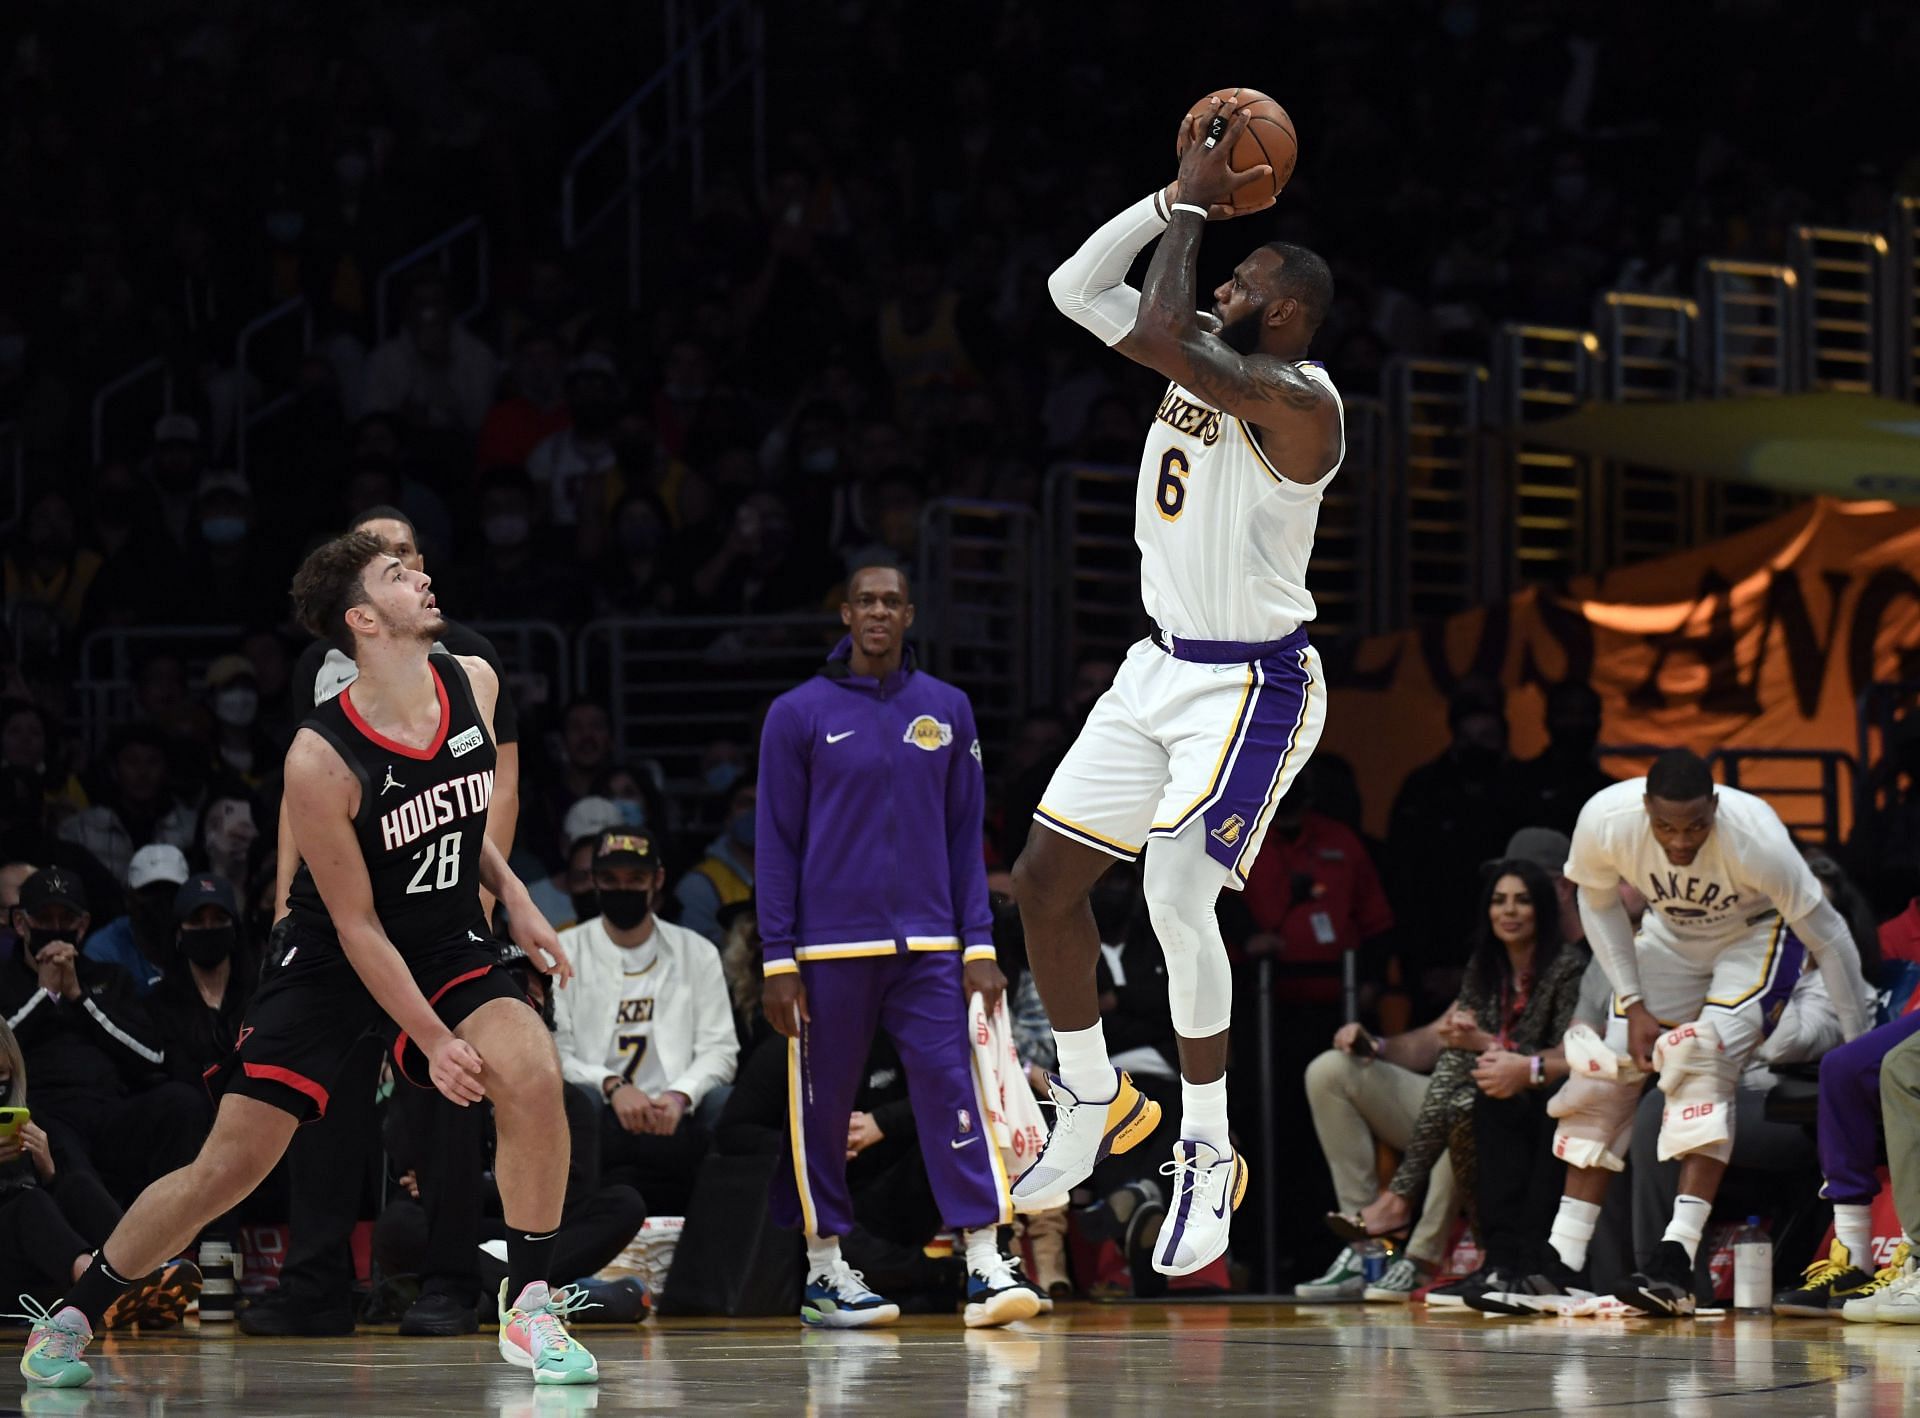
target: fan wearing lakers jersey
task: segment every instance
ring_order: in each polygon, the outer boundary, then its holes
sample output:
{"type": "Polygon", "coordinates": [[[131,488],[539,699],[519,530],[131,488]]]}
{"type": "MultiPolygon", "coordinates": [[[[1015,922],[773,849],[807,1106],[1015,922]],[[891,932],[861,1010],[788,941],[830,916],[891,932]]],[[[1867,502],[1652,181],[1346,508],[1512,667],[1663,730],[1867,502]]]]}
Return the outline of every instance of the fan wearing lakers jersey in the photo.
{"type": "Polygon", "coordinates": [[[1249,1173],[1229,1140],[1225,1079],[1232,975],[1214,909],[1222,889],[1241,889],[1278,802],[1314,748],[1324,724],[1325,684],[1304,628],[1316,611],[1304,581],[1320,501],[1345,452],[1341,402],[1324,368],[1304,358],[1333,293],[1326,262],[1298,245],[1258,246],[1214,292],[1210,315],[1196,312],[1196,260],[1206,221],[1231,216],[1233,192],[1268,175],[1265,167],[1235,172],[1226,164],[1248,116],[1216,98],[1183,127],[1177,180],[1105,224],[1048,282],[1058,308],[1122,354],[1171,380],[1147,433],[1135,503],[1143,602],[1157,629],[1134,646],[1049,785],[1014,876],[1033,973],[1059,1041],[1055,1125],[1041,1153],[1012,1187],[1016,1206],[1072,1189],[1109,1153],[1126,1150],[1153,1131],[1160,1111],[1108,1062],[1094,979],[1100,949],[1087,894],[1113,858],[1145,857],[1145,896],[1165,957],[1183,1080],[1182,1117],[1174,1159],[1162,1169],[1174,1181],[1153,1264],[1166,1275],[1190,1274],[1222,1255],[1249,1173]],[[1142,292],[1123,284],[1135,255],[1158,237],[1142,292]]]}

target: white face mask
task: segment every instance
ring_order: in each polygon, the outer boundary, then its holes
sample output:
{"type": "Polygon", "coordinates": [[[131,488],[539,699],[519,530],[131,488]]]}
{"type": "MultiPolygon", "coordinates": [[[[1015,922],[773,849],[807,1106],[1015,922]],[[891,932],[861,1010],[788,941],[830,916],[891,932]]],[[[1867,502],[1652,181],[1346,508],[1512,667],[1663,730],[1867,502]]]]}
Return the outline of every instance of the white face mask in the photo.
{"type": "Polygon", "coordinates": [[[220,689],[213,697],[213,708],[216,718],[223,724],[233,727],[245,727],[251,725],[257,716],[258,696],[257,690],[241,686],[220,689]]]}

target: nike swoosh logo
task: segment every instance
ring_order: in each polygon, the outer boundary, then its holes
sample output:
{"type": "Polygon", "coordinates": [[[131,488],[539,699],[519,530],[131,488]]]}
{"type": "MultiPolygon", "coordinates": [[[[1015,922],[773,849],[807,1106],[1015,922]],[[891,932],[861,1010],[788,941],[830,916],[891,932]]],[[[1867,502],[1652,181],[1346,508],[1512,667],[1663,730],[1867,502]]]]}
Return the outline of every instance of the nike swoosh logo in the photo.
{"type": "Polygon", "coordinates": [[[960,1140],[955,1140],[950,1143],[950,1147],[954,1150],[958,1150],[977,1141],[979,1137],[975,1136],[960,1140]]]}
{"type": "Polygon", "coordinates": [[[826,741],[829,745],[837,743],[853,735],[856,731],[847,731],[837,734],[830,734],[826,736],[826,741]]]}

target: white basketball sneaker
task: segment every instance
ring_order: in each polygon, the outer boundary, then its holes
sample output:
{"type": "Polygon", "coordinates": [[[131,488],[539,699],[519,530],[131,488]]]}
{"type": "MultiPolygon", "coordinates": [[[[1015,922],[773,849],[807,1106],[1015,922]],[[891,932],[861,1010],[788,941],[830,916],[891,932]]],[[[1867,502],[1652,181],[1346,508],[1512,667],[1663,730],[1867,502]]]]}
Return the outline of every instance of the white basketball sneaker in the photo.
{"type": "Polygon", "coordinates": [[[1140,1092],[1126,1072],[1119,1072],[1116,1095],[1108,1101],[1081,1100],[1056,1076],[1050,1076],[1050,1091],[1056,1121],[1032,1164],[1011,1184],[1010,1193],[1017,1211],[1050,1201],[1085,1182],[1098,1162],[1110,1155],[1125,1152],[1152,1133],[1160,1122],[1161,1106],[1140,1092]]]}
{"type": "Polygon", "coordinates": [[[1183,1139],[1175,1145],[1173,1160],[1161,1168],[1161,1174],[1173,1177],[1172,1196],[1153,1260],[1154,1270],[1169,1276],[1181,1276],[1200,1270],[1222,1254],[1227,1249],[1232,1213],[1244,1198],[1248,1184],[1248,1170],[1243,1158],[1203,1142],[1183,1139]]]}

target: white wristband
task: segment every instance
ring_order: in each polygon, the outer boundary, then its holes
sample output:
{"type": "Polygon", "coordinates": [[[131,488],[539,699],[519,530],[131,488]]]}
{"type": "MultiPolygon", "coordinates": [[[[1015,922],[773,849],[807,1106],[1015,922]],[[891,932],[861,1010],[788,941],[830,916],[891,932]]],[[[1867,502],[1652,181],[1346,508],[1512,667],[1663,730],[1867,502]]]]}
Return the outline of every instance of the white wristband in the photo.
{"type": "Polygon", "coordinates": [[[1210,215],[1206,208],[1194,204],[1182,202],[1173,202],[1170,209],[1175,212],[1188,212],[1201,216],[1204,220],[1210,215]]]}

